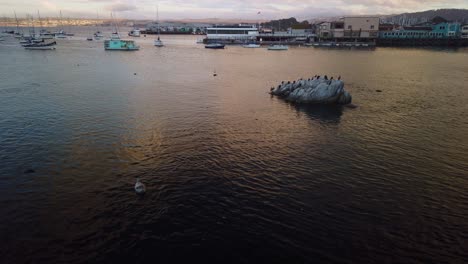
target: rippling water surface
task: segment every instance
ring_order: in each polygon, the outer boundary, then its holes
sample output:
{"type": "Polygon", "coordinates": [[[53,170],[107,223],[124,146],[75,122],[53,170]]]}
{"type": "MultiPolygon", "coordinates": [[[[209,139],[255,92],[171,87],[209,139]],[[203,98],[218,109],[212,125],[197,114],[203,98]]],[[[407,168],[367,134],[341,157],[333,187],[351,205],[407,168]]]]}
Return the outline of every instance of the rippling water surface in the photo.
{"type": "Polygon", "coordinates": [[[163,36],[166,47],[158,49],[152,46],[152,37],[136,39],[143,48],[136,52],[104,52],[102,42],[86,42],[82,36],[60,41],[56,51],[25,51],[11,39],[0,44],[0,238],[0,263],[174,262],[181,261],[276,263],[365,262],[382,263],[462,263],[468,261],[468,85],[468,50],[444,50],[379,48],[375,50],[329,50],[295,47],[286,52],[229,47],[225,50],[207,50],[191,36],[163,36]],[[267,95],[269,88],[284,80],[307,78],[316,74],[342,77],[358,108],[292,105],[267,95]],[[141,197],[134,194],[133,185],[137,176],[147,185],[147,194],[141,197]]]}

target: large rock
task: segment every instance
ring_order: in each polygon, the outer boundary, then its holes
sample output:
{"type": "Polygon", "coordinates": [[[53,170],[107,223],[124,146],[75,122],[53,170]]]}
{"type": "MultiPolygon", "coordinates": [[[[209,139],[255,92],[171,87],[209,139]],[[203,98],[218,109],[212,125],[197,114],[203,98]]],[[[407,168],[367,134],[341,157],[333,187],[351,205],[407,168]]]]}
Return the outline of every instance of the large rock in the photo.
{"type": "Polygon", "coordinates": [[[352,99],[351,95],[344,88],[344,82],[340,80],[329,80],[324,77],[314,77],[314,78],[306,80],[301,79],[293,82],[283,82],[275,88],[271,88],[271,94],[281,97],[288,101],[303,103],[313,103],[336,104],[347,104],[351,103],[352,99]]]}

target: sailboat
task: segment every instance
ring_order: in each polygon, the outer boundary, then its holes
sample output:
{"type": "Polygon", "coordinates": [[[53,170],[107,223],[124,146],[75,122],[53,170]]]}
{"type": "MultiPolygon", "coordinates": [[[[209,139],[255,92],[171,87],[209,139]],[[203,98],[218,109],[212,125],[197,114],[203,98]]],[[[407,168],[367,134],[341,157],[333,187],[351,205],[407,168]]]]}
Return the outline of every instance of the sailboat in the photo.
{"type": "Polygon", "coordinates": [[[160,39],[160,30],[159,13],[159,9],[157,5],[157,26],[158,36],[156,40],[154,42],[154,46],[159,47],[163,47],[164,45],[162,41],[160,39]]]}
{"type": "Polygon", "coordinates": [[[62,18],[62,13],[60,9],[60,16],[59,20],[60,30],[59,30],[55,32],[54,33],[55,38],[63,39],[68,37],[67,36],[64,31],[63,29],[62,18]]]}
{"type": "Polygon", "coordinates": [[[22,30],[20,32],[19,22],[15,11],[14,10],[14,14],[16,22],[16,27],[15,38],[20,39],[22,38],[24,34],[22,30]]]}
{"type": "Polygon", "coordinates": [[[42,39],[53,39],[53,34],[50,32],[44,29],[43,26],[39,11],[38,9],[37,14],[38,12],[38,18],[40,25],[39,37],[42,39]]]}
{"type": "MultiPolygon", "coordinates": [[[[103,38],[104,37],[100,30],[99,31],[98,21],[96,24],[96,32],[94,34],[94,38],[95,40],[99,40],[103,38]]],[[[97,12],[97,20],[99,20],[99,16],[97,12]]]]}

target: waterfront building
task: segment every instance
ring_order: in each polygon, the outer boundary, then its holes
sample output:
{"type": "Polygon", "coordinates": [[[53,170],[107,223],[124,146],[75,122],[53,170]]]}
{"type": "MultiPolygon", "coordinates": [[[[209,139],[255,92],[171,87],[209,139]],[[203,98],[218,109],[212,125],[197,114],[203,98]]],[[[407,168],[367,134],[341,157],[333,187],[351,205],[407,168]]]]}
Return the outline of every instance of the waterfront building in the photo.
{"type": "Polygon", "coordinates": [[[461,29],[461,38],[468,39],[468,24],[466,24],[462,26],[461,29]]]}
{"type": "Polygon", "coordinates": [[[235,41],[233,40],[242,41],[255,40],[259,34],[258,28],[254,25],[245,25],[239,24],[241,25],[220,25],[207,28],[206,32],[208,41],[213,40],[220,40],[235,41]]]}
{"type": "Polygon", "coordinates": [[[367,42],[375,40],[378,36],[380,19],[377,17],[342,17],[339,21],[327,22],[323,22],[317,25],[317,37],[322,41],[353,41],[362,41],[367,42]]]}
{"type": "Polygon", "coordinates": [[[344,38],[365,39],[375,39],[378,37],[378,33],[380,21],[380,17],[344,17],[343,22],[344,20],[344,38]]]}
{"type": "Polygon", "coordinates": [[[461,27],[460,23],[456,22],[444,22],[436,24],[429,26],[405,26],[401,28],[390,31],[382,31],[379,33],[379,37],[385,39],[438,39],[459,38],[461,35],[461,27]]]}
{"type": "Polygon", "coordinates": [[[331,22],[322,22],[317,25],[316,34],[320,39],[325,39],[332,38],[331,26],[331,22]]]}

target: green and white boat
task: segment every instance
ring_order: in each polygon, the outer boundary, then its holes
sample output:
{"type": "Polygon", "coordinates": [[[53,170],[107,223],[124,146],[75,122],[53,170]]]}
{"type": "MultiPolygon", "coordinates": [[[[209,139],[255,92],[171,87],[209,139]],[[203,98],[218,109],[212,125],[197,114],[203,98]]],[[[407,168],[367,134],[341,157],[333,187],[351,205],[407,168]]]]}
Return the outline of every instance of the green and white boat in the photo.
{"type": "Polygon", "coordinates": [[[139,50],[140,47],[132,40],[122,40],[117,32],[113,33],[112,33],[111,37],[109,40],[105,40],[104,42],[104,46],[105,50],[117,50],[130,51],[139,50]]]}

